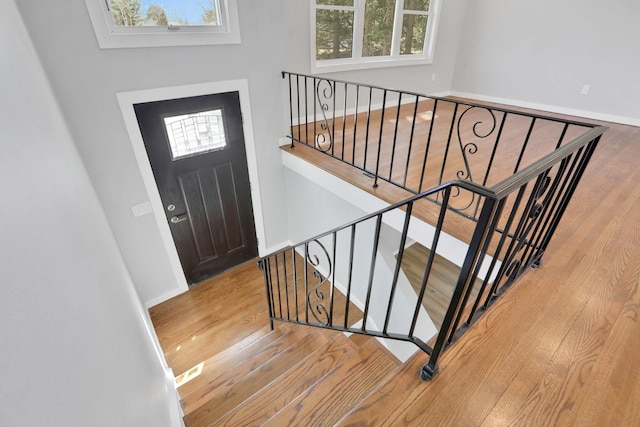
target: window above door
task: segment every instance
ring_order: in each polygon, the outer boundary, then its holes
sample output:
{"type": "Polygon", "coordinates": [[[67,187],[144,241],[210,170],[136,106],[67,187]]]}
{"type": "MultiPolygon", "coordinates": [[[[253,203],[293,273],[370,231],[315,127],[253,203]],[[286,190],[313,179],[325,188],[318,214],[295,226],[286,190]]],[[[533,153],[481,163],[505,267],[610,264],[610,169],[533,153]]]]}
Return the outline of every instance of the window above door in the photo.
{"type": "Polygon", "coordinates": [[[171,152],[172,160],[176,160],[207,152],[225,148],[227,144],[222,109],[165,117],[163,119],[171,152]]]}
{"type": "Polygon", "coordinates": [[[225,44],[240,44],[239,22],[237,8],[237,0],[85,0],[100,48],[123,48],[225,44]]]}
{"type": "Polygon", "coordinates": [[[311,50],[312,54],[311,67],[314,72],[324,72],[406,65],[427,64],[432,62],[434,50],[440,0],[311,0],[311,50]]]}

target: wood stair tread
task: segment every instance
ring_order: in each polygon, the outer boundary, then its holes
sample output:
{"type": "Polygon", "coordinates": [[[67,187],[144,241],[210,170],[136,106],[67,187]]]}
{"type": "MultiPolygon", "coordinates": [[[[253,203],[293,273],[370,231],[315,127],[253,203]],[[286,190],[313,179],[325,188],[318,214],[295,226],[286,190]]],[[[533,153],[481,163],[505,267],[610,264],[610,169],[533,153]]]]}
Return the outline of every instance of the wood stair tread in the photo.
{"type": "Polygon", "coordinates": [[[239,313],[228,318],[227,321],[232,322],[237,325],[241,325],[236,328],[227,330],[213,327],[215,323],[212,323],[199,329],[194,328],[192,332],[184,335],[184,337],[169,348],[163,343],[163,347],[168,362],[174,371],[180,373],[190,369],[193,365],[193,360],[205,360],[215,355],[221,347],[244,340],[251,335],[257,330],[265,327],[265,317],[264,313],[239,313]]]}
{"type": "Polygon", "coordinates": [[[213,381],[223,373],[235,368],[236,365],[256,356],[259,351],[267,347],[282,337],[290,333],[290,330],[282,327],[275,328],[272,332],[268,326],[265,327],[241,341],[204,361],[201,373],[195,378],[179,387],[180,395],[184,398],[190,395],[213,381]]]}
{"type": "Polygon", "coordinates": [[[301,394],[334,370],[340,364],[354,353],[355,349],[346,337],[338,335],[334,340],[319,348],[314,352],[275,381],[238,407],[228,413],[214,424],[221,426],[260,425],[276,414],[301,394]]]}
{"type": "Polygon", "coordinates": [[[218,418],[241,404],[315,351],[318,345],[325,342],[320,336],[297,330],[280,338],[253,357],[242,363],[236,365],[233,369],[222,374],[200,392],[199,399],[193,400],[190,395],[189,401],[192,402],[189,406],[185,405],[185,425],[190,426],[212,426],[218,418]]]}
{"type": "Polygon", "coordinates": [[[397,408],[406,397],[409,392],[416,389],[422,389],[430,384],[422,381],[418,375],[423,365],[427,362],[428,358],[424,353],[418,352],[406,361],[396,372],[392,378],[384,383],[376,390],[364,399],[356,406],[343,418],[336,424],[345,426],[364,425],[376,426],[384,424],[384,420],[390,411],[386,410],[381,410],[381,408],[397,408]]]}
{"type": "Polygon", "coordinates": [[[268,426],[302,425],[309,426],[323,426],[332,425],[341,419],[348,411],[376,389],[385,380],[396,371],[397,362],[377,346],[381,345],[374,340],[370,340],[322,380],[313,385],[264,424],[268,426]]]}

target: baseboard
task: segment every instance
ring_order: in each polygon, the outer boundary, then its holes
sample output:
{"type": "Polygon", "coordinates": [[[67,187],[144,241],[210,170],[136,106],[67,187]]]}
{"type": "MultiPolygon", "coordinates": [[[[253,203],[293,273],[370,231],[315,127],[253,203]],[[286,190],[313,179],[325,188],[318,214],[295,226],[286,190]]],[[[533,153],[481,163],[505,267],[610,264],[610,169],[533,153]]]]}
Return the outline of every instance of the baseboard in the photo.
{"type": "Polygon", "coordinates": [[[273,245],[265,249],[265,253],[260,253],[259,256],[262,257],[268,256],[268,255],[281,250],[289,247],[293,245],[293,242],[289,240],[285,240],[285,241],[279,243],[275,245],[273,245]]]}
{"type": "Polygon", "coordinates": [[[166,301],[189,290],[187,289],[175,289],[168,292],[151,300],[144,302],[144,306],[147,310],[154,306],[166,301]]]}
{"type": "Polygon", "coordinates": [[[166,368],[166,387],[169,400],[169,416],[173,427],[183,427],[185,426],[183,418],[184,414],[182,400],[175,384],[175,377],[172,368],[166,368]]]}
{"type": "MultiPolygon", "coordinates": [[[[334,118],[338,119],[355,115],[356,113],[361,114],[371,111],[381,110],[383,106],[383,102],[373,102],[371,105],[367,104],[356,107],[348,106],[346,109],[341,105],[336,107],[334,111],[330,112],[327,118],[322,110],[313,114],[308,114],[304,116],[290,118],[292,121],[291,126],[297,126],[300,124],[311,124],[315,122],[321,122],[326,119],[329,120],[334,118]]],[[[415,104],[416,98],[414,94],[394,90],[388,90],[394,94],[401,93],[406,96],[399,101],[401,105],[415,104]]],[[[393,108],[397,108],[398,104],[398,98],[386,99],[384,106],[388,109],[393,108]]],[[[424,95],[418,94],[420,99],[425,100],[434,95],[424,95]]],[[[349,105],[353,103],[351,99],[349,105]]]]}
{"type": "Polygon", "coordinates": [[[481,101],[490,102],[543,111],[602,121],[634,126],[640,126],[640,119],[629,117],[614,115],[583,110],[563,107],[545,104],[534,103],[512,99],[488,96],[479,94],[455,91],[445,92],[433,96],[445,97],[443,96],[453,96],[465,98],[469,98],[481,101]]]}

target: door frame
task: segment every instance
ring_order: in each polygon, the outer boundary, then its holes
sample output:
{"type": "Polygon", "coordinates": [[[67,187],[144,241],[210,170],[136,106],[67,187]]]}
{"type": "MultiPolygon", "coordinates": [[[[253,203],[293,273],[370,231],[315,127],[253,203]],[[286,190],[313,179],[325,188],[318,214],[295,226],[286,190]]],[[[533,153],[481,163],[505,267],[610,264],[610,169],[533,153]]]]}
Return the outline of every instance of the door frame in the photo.
{"type": "Polygon", "coordinates": [[[153,305],[184,292],[189,289],[166,217],[161,199],[146,151],[133,106],[134,104],[228,92],[238,92],[242,114],[247,163],[249,173],[251,197],[253,205],[253,212],[256,235],[258,239],[258,252],[261,257],[266,254],[266,240],[258,175],[258,167],[253,130],[248,83],[247,79],[240,79],[179,86],[157,88],[137,91],[121,92],[116,94],[134,153],[144,184],[155,221],[158,227],[161,240],[165,248],[177,285],[176,291],[170,295],[164,295],[148,304],[153,305]]]}

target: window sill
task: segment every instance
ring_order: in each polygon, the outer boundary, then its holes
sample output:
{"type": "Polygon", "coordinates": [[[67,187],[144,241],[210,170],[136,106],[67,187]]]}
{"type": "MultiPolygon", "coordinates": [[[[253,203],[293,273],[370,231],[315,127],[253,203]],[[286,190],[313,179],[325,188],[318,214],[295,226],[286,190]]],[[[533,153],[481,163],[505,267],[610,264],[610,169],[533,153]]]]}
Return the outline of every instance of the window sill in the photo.
{"type": "Polygon", "coordinates": [[[357,62],[350,59],[345,60],[343,59],[318,61],[312,61],[311,66],[311,74],[317,74],[356,70],[383,68],[401,66],[426,65],[434,63],[432,59],[424,56],[408,56],[404,57],[389,57],[383,58],[363,59],[357,62]]]}

